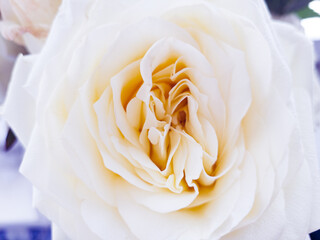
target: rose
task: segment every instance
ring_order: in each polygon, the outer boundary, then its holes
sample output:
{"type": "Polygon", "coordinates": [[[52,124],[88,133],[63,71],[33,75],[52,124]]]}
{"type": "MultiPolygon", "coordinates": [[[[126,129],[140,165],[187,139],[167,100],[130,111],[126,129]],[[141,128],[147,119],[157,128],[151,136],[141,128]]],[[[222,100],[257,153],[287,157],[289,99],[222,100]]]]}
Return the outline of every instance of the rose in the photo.
{"type": "Polygon", "coordinates": [[[72,239],[289,239],[304,239],[308,233],[319,228],[319,177],[312,121],[312,48],[308,41],[292,27],[272,21],[262,0],[184,1],[155,0],[139,1],[69,0],[63,2],[45,46],[39,56],[19,57],[6,103],[6,117],[27,149],[21,171],[35,186],[35,205],[72,239]],[[18,104],[24,112],[13,111],[18,104]]]}
{"type": "MultiPolygon", "coordinates": [[[[245,4],[246,18],[235,15],[230,6],[225,7],[214,3],[206,3],[182,6],[177,2],[166,5],[167,9],[157,5],[149,10],[158,18],[136,23],[137,17],[132,9],[127,10],[120,25],[109,24],[98,17],[98,11],[107,9],[116,14],[110,6],[92,6],[90,18],[86,19],[87,6],[75,10],[75,18],[68,27],[61,25],[69,15],[62,11],[53,29],[54,33],[41,55],[37,58],[27,83],[29,91],[35,96],[37,115],[31,136],[25,130],[31,129],[16,122],[17,118],[9,116],[13,113],[8,110],[8,117],[28,147],[23,170],[40,190],[36,199],[39,207],[72,237],[77,238],[95,234],[102,238],[111,235],[115,239],[120,234],[132,234],[140,238],[150,238],[149,234],[160,228],[157,237],[161,238],[217,238],[228,233],[227,238],[253,238],[277,239],[300,238],[309,231],[310,209],[312,195],[313,173],[314,143],[306,135],[312,136],[310,113],[309,101],[308,76],[311,58],[307,51],[302,63],[297,63],[288,45],[278,44],[276,40],[285,40],[286,34],[275,36],[269,34],[275,27],[261,7],[256,8],[263,14],[257,15],[245,4]],[[145,101],[150,91],[150,74],[155,82],[170,73],[184,71],[185,76],[177,82],[189,86],[183,92],[188,96],[188,104],[183,103],[182,110],[169,115],[172,119],[170,144],[176,143],[175,165],[185,160],[183,184],[176,184],[179,172],[164,179],[160,188],[163,177],[156,167],[164,168],[161,148],[156,148],[167,128],[155,129],[153,116],[160,118],[163,113],[161,97],[152,99],[155,115],[150,109],[144,120],[136,119],[141,107],[136,102],[145,101]],[[140,127],[139,136],[150,141],[155,155],[149,154],[135,139],[135,130],[140,127]],[[204,169],[191,159],[182,155],[202,154],[204,169]],[[131,121],[121,122],[121,105],[125,105],[131,121]],[[213,174],[208,171],[212,165],[210,161],[215,155],[219,164],[213,174]],[[40,167],[43,175],[35,175],[34,166],[40,167]],[[292,76],[294,77],[292,99],[289,100],[292,76]],[[210,180],[220,172],[220,177],[211,185],[210,180]],[[266,60],[261,67],[255,60],[261,58],[266,60]],[[80,59],[87,59],[88,66],[82,67],[80,59]],[[59,38],[66,45],[54,45],[59,38]],[[220,29],[217,20],[221,20],[225,29],[220,29]],[[193,125],[193,116],[201,119],[193,125]],[[156,33],[150,34],[149,29],[157,29],[156,33]],[[181,129],[185,129],[187,136],[181,134],[181,129]],[[211,137],[216,130],[217,139],[211,137]],[[218,144],[217,152],[211,149],[218,144]],[[118,54],[119,49],[127,54],[118,54]],[[150,124],[141,127],[141,122],[150,124]],[[189,207],[198,204],[198,209],[189,207]],[[170,220],[179,218],[178,223],[170,220]],[[145,84],[139,78],[141,73],[145,84]],[[291,112],[296,118],[290,119],[291,112]],[[190,10],[196,14],[189,16],[190,10]],[[282,55],[277,51],[281,47],[282,55]],[[249,38],[243,33],[250,33],[249,38]],[[184,77],[190,80],[183,82],[184,77]]],[[[35,59],[21,58],[17,66],[15,82],[20,80],[27,67],[35,59]]],[[[307,45],[299,34],[295,35],[288,27],[276,25],[291,34],[290,39],[300,40],[299,44],[307,45]]],[[[7,104],[15,104],[14,93],[19,85],[12,85],[7,104]]],[[[163,91],[179,86],[164,82],[163,91]]],[[[34,106],[31,98],[23,101],[31,110],[34,106]]],[[[114,23],[118,13],[114,17],[106,14],[114,23]]],[[[142,9],[137,6],[132,6],[133,10],[142,9]]],[[[64,12],[69,8],[66,2],[64,12]]],[[[153,95],[160,94],[153,90],[153,95]]]]}
{"type": "Polygon", "coordinates": [[[0,0],[0,10],[3,20],[0,26],[1,33],[6,39],[14,41],[18,44],[23,45],[27,47],[29,51],[34,52],[38,52],[43,44],[46,38],[52,22],[61,3],[61,0],[0,0]]]}
{"type": "Polygon", "coordinates": [[[144,2],[125,8],[114,3],[104,1],[90,7],[83,1],[74,10],[71,2],[66,2],[54,25],[51,37],[39,58],[27,57],[19,59],[7,103],[7,116],[24,143],[28,146],[22,170],[37,187],[36,205],[72,238],[120,238],[126,236],[144,239],[209,238],[240,239],[300,239],[315,227],[317,210],[311,211],[318,201],[312,189],[319,185],[313,183],[317,179],[309,97],[311,78],[311,65],[310,48],[302,36],[284,25],[272,23],[260,2],[253,4],[241,2],[241,9],[236,1],[183,3],[179,2],[144,2]],[[29,119],[21,123],[10,107],[23,103],[27,114],[36,110],[35,116],[25,114],[29,119]],[[298,47],[303,46],[305,56],[301,59],[294,57],[296,50],[289,45],[298,41],[298,47]],[[23,91],[21,82],[32,66],[26,86],[32,97],[23,91]],[[180,96],[187,96],[176,112],[170,108],[180,96]],[[171,169],[164,167],[169,158],[172,162],[171,169]],[[169,101],[168,92],[175,88],[169,101]],[[150,90],[150,83],[159,85],[150,90]],[[273,31],[281,27],[280,35],[273,31]],[[146,14],[156,17],[144,19],[146,14]],[[35,175],[35,168],[42,170],[35,175]],[[147,8],[148,12],[136,12],[147,8]],[[261,65],[257,59],[265,60],[261,65]],[[87,64],[83,66],[83,58],[87,64]]]}

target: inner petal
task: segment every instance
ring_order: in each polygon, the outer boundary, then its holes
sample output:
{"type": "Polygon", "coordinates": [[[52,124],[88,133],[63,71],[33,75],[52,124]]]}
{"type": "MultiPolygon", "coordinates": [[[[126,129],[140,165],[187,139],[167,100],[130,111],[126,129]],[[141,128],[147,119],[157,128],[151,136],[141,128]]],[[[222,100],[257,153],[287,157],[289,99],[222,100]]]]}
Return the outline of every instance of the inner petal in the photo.
{"type": "Polygon", "coordinates": [[[170,126],[168,123],[164,128],[164,131],[159,130],[153,127],[151,128],[150,129],[148,133],[148,137],[151,143],[150,157],[155,164],[161,169],[159,170],[163,170],[166,168],[168,156],[169,144],[169,138],[168,133],[170,126]]]}
{"type": "MultiPolygon", "coordinates": [[[[155,43],[142,59],[129,66],[112,79],[111,83],[113,95],[115,113],[117,126],[125,139],[134,148],[142,149],[145,161],[149,161],[158,169],[148,169],[146,162],[142,163],[128,153],[128,157],[136,169],[137,175],[146,182],[160,188],[166,188],[175,193],[193,190],[203,185],[210,187],[221,174],[232,164],[221,164],[218,160],[218,138],[214,128],[209,103],[212,103],[209,95],[201,93],[205,82],[211,82],[215,85],[216,81],[213,77],[212,70],[206,60],[197,49],[192,46],[175,39],[164,39],[155,43]]],[[[220,98],[219,91],[215,89],[215,97],[220,98]]]]}

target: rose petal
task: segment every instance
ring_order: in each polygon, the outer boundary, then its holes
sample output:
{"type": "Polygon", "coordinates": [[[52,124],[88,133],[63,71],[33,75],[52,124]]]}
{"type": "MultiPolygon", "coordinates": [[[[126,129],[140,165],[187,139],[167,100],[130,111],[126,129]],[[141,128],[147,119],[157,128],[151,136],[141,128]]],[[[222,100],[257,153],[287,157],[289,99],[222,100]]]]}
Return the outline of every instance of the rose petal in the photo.
{"type": "Polygon", "coordinates": [[[8,121],[22,143],[25,147],[28,144],[34,124],[35,112],[35,104],[34,100],[28,93],[25,88],[26,78],[29,74],[34,64],[35,60],[35,56],[19,56],[12,74],[12,80],[7,93],[7,97],[5,101],[4,115],[6,120],[8,121]],[[21,111],[14,111],[17,109],[21,109],[21,111]]]}

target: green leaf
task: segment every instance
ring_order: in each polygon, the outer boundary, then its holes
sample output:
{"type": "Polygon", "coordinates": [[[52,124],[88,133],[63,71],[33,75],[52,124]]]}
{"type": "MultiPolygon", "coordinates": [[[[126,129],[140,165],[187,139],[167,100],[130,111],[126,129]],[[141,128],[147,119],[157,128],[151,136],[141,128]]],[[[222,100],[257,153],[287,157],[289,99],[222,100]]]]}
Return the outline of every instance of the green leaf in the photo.
{"type": "Polygon", "coordinates": [[[314,17],[320,17],[320,15],[319,14],[308,7],[305,8],[297,12],[297,15],[302,19],[314,17]]]}

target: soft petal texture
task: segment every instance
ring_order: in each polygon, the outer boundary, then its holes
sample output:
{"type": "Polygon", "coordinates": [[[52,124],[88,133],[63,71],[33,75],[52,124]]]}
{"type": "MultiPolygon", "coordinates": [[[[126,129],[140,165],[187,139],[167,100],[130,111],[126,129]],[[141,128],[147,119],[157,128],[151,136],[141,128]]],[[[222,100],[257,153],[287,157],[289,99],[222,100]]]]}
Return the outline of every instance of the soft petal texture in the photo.
{"type": "Polygon", "coordinates": [[[31,136],[31,132],[34,126],[35,118],[35,103],[33,98],[25,91],[24,84],[25,76],[29,74],[31,68],[34,61],[35,57],[31,56],[25,56],[20,55],[16,60],[16,64],[13,70],[12,75],[10,88],[8,89],[6,101],[4,110],[6,117],[7,121],[11,122],[15,132],[22,143],[26,146],[31,136]],[[16,98],[17,94],[22,98],[16,98]],[[15,111],[12,109],[20,109],[19,111],[15,111]],[[21,118],[21,113],[25,117],[21,118]]]}
{"type": "Polygon", "coordinates": [[[54,22],[49,36],[40,54],[33,57],[19,57],[6,103],[5,116],[27,148],[21,171],[36,186],[35,205],[70,238],[77,239],[232,239],[300,240],[320,225],[317,209],[320,205],[319,192],[319,176],[312,117],[312,55],[308,41],[293,28],[276,23],[272,20],[262,0],[167,0],[115,1],[65,0],[62,4],[54,22]],[[29,112],[27,121],[20,121],[15,107],[20,105],[29,112]],[[301,46],[305,49],[301,61],[296,57],[301,46]],[[34,172],[35,166],[42,171],[34,172]]]}

